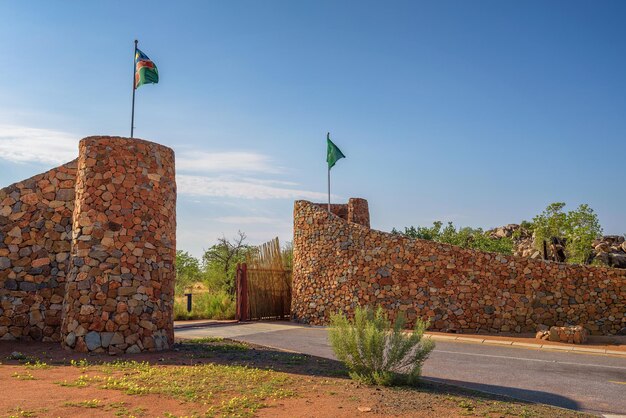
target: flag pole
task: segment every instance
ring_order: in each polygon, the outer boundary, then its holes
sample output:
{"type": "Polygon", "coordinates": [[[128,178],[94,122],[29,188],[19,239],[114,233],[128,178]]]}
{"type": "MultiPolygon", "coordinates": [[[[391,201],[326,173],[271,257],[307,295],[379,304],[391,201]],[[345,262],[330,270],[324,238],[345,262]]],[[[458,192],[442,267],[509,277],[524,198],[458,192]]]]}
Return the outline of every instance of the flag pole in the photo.
{"type": "Polygon", "coordinates": [[[330,189],[331,180],[330,179],[330,166],[328,169],[328,211],[331,212],[331,208],[330,189]]]}
{"type": "Polygon", "coordinates": [[[136,88],[135,87],[136,65],[136,60],[137,48],[138,40],[135,40],[134,43],[133,66],[133,88],[132,101],[131,124],[131,131],[130,138],[133,138],[134,130],[134,121],[135,99],[135,92],[136,88]]]}

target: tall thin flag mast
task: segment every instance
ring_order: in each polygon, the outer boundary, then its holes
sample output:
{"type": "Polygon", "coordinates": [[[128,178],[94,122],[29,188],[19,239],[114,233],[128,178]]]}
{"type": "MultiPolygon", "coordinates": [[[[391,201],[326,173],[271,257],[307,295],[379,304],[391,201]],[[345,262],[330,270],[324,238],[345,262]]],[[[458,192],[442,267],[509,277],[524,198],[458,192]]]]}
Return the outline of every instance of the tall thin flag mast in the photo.
{"type": "Polygon", "coordinates": [[[131,133],[130,137],[134,138],[134,121],[135,99],[135,90],[139,87],[145,84],[155,84],[159,82],[158,69],[152,60],[144,53],[137,48],[138,40],[135,40],[133,66],[134,69],[133,74],[133,87],[132,102],[131,125],[131,133]]]}
{"type": "Polygon", "coordinates": [[[131,124],[131,131],[130,138],[133,138],[134,130],[134,120],[135,98],[135,94],[136,86],[135,88],[136,78],[136,62],[137,50],[138,40],[134,41],[133,65],[133,82],[132,87],[133,85],[132,101],[131,124]]]}
{"type": "Polygon", "coordinates": [[[330,139],[330,135],[331,134],[327,133],[327,152],[328,174],[328,211],[331,212],[331,205],[330,201],[331,195],[331,178],[330,173],[331,169],[339,159],[346,157],[341,151],[330,139]]]}
{"type": "Polygon", "coordinates": [[[331,169],[329,165],[328,170],[328,212],[331,212],[331,172],[330,174],[331,169]]]}

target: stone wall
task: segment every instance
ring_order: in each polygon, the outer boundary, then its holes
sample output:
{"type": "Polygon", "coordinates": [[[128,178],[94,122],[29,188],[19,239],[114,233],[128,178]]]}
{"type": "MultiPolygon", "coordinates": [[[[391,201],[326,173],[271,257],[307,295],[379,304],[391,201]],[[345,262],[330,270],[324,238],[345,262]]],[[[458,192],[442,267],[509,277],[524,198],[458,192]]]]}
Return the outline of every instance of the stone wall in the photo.
{"type": "Polygon", "coordinates": [[[76,165],[74,161],[0,190],[0,339],[7,340],[20,339],[50,341],[59,341],[59,330],[70,246],[76,165]]]}
{"type": "Polygon", "coordinates": [[[173,341],[173,303],[176,217],[175,212],[176,193],[173,150],[144,140],[113,137],[88,137],[79,142],[79,160],[0,190],[0,338],[53,341],[61,340],[64,346],[80,351],[119,353],[169,348],[173,341]]]}
{"type": "Polygon", "coordinates": [[[79,150],[76,202],[73,221],[73,236],[62,329],[63,344],[81,351],[138,352],[144,349],[167,349],[173,342],[173,311],[175,243],[175,205],[176,193],[173,150],[160,145],[135,139],[94,137],[81,140],[79,150]]]}
{"type": "MultiPolygon", "coordinates": [[[[367,200],[359,198],[350,198],[347,204],[331,204],[330,209],[331,213],[349,222],[360,224],[369,228],[370,226],[370,221],[368,204],[367,200]]],[[[324,209],[324,210],[328,211],[328,204],[320,203],[315,203],[314,205],[324,209]]]]}
{"type": "Polygon", "coordinates": [[[300,323],[327,324],[331,312],[342,311],[350,316],[357,305],[382,306],[393,318],[402,311],[410,321],[420,318],[431,321],[431,330],[463,332],[534,332],[539,324],[550,326],[582,325],[593,334],[613,334],[626,331],[626,270],[574,265],[482,252],[424,240],[415,240],[370,229],[328,213],[323,207],[304,201],[296,201],[294,209],[294,252],[292,318],[300,323]]]}

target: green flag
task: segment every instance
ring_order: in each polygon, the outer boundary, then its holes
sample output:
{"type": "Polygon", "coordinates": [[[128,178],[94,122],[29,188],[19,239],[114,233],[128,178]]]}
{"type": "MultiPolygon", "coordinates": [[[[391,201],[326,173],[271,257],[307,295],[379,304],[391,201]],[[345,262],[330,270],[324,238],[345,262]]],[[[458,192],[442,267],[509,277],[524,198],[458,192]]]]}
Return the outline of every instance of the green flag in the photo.
{"type": "Polygon", "coordinates": [[[327,137],[327,160],[329,171],[333,167],[338,160],[342,158],[346,158],[340,149],[332,142],[330,138],[330,134],[328,132],[327,137]]]}

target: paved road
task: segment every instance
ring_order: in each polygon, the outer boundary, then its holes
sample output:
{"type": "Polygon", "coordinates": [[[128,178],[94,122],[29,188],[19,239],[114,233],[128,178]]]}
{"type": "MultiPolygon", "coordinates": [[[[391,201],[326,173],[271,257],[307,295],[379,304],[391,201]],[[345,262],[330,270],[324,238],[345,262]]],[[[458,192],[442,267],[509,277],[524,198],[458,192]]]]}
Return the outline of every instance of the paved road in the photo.
{"type": "MultiPolygon", "coordinates": [[[[626,414],[626,358],[552,351],[460,342],[437,341],[436,348],[424,365],[423,372],[424,378],[497,394],[508,395],[519,399],[553,405],[571,409],[604,414],[626,414]]],[[[285,322],[255,322],[242,324],[238,323],[176,330],[176,337],[197,338],[207,336],[223,337],[266,346],[334,359],[324,328],[303,326],[285,322]]]]}

